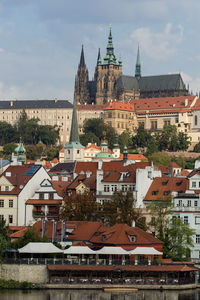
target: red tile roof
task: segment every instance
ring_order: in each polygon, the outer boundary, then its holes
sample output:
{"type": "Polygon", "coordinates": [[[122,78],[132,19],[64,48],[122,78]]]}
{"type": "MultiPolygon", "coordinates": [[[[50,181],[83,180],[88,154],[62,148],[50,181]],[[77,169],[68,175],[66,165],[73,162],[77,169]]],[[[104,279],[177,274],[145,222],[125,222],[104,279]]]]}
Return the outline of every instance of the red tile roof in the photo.
{"type": "Polygon", "coordinates": [[[170,197],[172,192],[184,192],[188,189],[189,185],[188,179],[187,178],[177,177],[157,177],[156,179],[155,177],[144,199],[144,201],[160,200],[165,199],[167,198],[165,197],[170,197]]]}
{"type": "Polygon", "coordinates": [[[109,228],[108,227],[98,232],[94,235],[90,241],[95,244],[112,245],[131,245],[133,249],[139,244],[140,245],[147,245],[158,244],[162,245],[163,243],[152,235],[146,232],[139,228],[135,227],[131,227],[126,224],[115,224],[115,225],[109,228]],[[129,237],[130,236],[135,236],[136,238],[136,242],[132,243],[129,237]]]}
{"type": "Polygon", "coordinates": [[[105,110],[118,110],[127,111],[134,112],[134,106],[133,104],[125,103],[117,101],[112,101],[114,102],[111,102],[105,105],[104,111],[105,110]]]}
{"type": "MultiPolygon", "coordinates": [[[[192,103],[195,103],[196,96],[180,96],[178,97],[172,97],[152,98],[148,98],[142,99],[136,100],[138,99],[133,99],[129,102],[134,105],[137,114],[142,113],[146,113],[147,110],[151,113],[162,112],[160,113],[169,112],[178,112],[181,110],[182,112],[186,111],[190,111],[192,103]]],[[[196,101],[199,102],[199,100],[196,101]]]]}
{"type": "Polygon", "coordinates": [[[38,200],[30,199],[26,201],[26,204],[35,205],[60,205],[62,204],[62,200],[38,200]]]}
{"type": "Polygon", "coordinates": [[[80,174],[67,186],[67,190],[71,190],[76,189],[79,184],[80,186],[80,183],[82,183],[91,190],[95,190],[96,188],[96,175],[91,175],[88,179],[87,176],[84,174],[80,174]]]}
{"type": "MultiPolygon", "coordinates": [[[[143,156],[145,155],[139,154],[128,154],[128,160],[143,161],[147,161],[148,160],[147,157],[143,156]]],[[[120,154],[120,155],[119,159],[123,159],[123,154],[120,154]]]]}

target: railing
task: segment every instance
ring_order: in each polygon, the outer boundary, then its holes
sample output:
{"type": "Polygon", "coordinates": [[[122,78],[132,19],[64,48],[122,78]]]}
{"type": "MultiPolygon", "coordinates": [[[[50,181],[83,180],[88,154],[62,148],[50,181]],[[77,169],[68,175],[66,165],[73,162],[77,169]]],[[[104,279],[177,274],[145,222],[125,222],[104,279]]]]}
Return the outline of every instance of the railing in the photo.
{"type": "Polygon", "coordinates": [[[157,261],[152,261],[152,262],[147,260],[137,261],[122,260],[122,259],[118,260],[104,259],[89,259],[69,258],[4,258],[3,263],[10,264],[26,264],[31,265],[29,264],[40,265],[40,264],[47,265],[51,264],[54,265],[105,265],[133,265],[157,265],[157,261]]]}
{"type": "Polygon", "coordinates": [[[131,285],[136,285],[134,286],[141,285],[160,285],[158,286],[167,285],[177,285],[192,284],[196,283],[191,279],[184,280],[180,279],[180,280],[174,278],[164,279],[151,279],[153,278],[146,279],[126,278],[94,278],[90,279],[86,278],[69,278],[55,277],[51,277],[50,282],[50,283],[55,284],[94,284],[96,285],[101,284],[99,285],[105,284],[107,285],[116,284],[131,285]]]}

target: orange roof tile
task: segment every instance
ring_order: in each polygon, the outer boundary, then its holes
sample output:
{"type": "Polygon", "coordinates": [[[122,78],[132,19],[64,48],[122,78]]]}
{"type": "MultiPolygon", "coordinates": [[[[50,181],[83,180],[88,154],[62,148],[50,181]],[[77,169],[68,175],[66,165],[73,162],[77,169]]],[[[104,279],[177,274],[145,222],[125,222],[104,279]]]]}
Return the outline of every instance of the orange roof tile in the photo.
{"type": "Polygon", "coordinates": [[[77,106],[76,104],[77,110],[102,110],[104,109],[104,105],[89,104],[82,104],[84,105],[79,104],[77,106]]]}
{"type": "Polygon", "coordinates": [[[133,104],[125,103],[117,101],[112,101],[114,102],[111,102],[105,105],[104,111],[105,110],[118,110],[129,111],[134,112],[134,106],[133,104]]]}
{"type": "Polygon", "coordinates": [[[177,192],[181,193],[185,192],[188,188],[189,187],[189,183],[187,178],[177,177],[157,177],[156,179],[155,177],[144,199],[144,201],[160,200],[165,199],[170,196],[172,192],[177,192]]]}

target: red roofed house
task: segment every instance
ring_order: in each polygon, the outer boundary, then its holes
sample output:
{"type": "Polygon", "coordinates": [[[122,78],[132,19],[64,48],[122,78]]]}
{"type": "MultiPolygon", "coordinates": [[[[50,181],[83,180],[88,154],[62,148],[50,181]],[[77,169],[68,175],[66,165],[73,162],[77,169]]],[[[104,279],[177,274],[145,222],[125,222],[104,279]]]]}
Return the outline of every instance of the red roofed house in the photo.
{"type": "Polygon", "coordinates": [[[3,172],[0,177],[0,220],[5,219],[7,224],[11,225],[22,226],[26,225],[26,216],[25,203],[29,198],[33,196],[36,189],[39,188],[40,182],[45,179],[50,179],[49,175],[44,168],[40,165],[29,165],[25,165],[9,166],[6,171],[3,172]]]}
{"type": "Polygon", "coordinates": [[[141,99],[139,100],[133,99],[129,102],[134,106],[136,117],[137,115],[138,124],[144,124],[144,128],[153,132],[158,130],[162,130],[165,125],[176,125],[179,132],[183,132],[188,134],[190,138],[192,145],[199,142],[198,138],[200,129],[200,124],[198,120],[200,116],[200,99],[196,96],[180,96],[176,97],[150,98],[141,99]]]}

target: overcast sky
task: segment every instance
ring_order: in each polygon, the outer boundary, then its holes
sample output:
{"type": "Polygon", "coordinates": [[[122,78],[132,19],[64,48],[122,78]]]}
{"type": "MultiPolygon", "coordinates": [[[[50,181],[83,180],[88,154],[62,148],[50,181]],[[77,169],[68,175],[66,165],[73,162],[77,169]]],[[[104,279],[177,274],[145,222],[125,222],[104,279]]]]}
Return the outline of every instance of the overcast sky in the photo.
{"type": "Polygon", "coordinates": [[[140,47],[142,70],[142,75],[155,75],[181,72],[186,84],[190,84],[190,89],[195,93],[200,90],[200,35],[199,31],[200,25],[200,0],[194,0],[82,0],[0,0],[0,99],[51,99],[55,98],[73,100],[74,80],[80,58],[81,45],[84,44],[85,60],[89,71],[90,79],[92,79],[96,63],[98,50],[100,46],[102,58],[105,55],[110,22],[112,26],[112,32],[116,58],[122,57],[123,74],[134,75],[137,49],[139,43],[140,47]]]}

